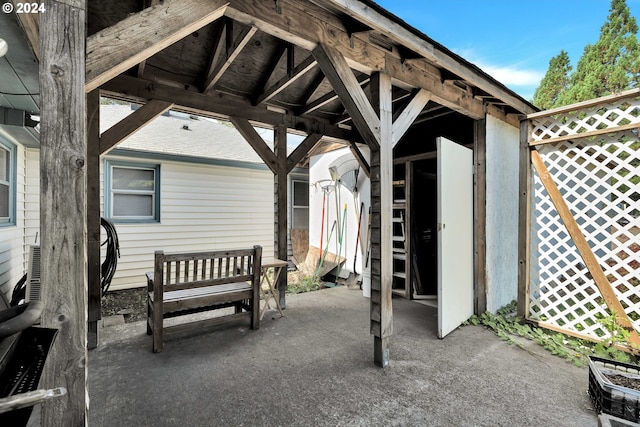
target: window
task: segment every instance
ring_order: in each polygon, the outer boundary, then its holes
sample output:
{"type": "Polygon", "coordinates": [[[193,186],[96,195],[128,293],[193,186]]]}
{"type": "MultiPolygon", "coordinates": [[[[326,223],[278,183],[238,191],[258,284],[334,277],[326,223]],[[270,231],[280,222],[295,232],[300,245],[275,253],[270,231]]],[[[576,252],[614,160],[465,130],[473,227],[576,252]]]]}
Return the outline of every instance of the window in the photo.
{"type": "Polygon", "coordinates": [[[159,222],[159,165],[148,165],[111,161],[107,161],[106,165],[107,175],[105,179],[107,191],[107,197],[105,205],[105,211],[110,219],[117,221],[142,222],[159,222]]]}
{"type": "Polygon", "coordinates": [[[0,141],[0,226],[5,225],[15,225],[15,199],[16,187],[15,178],[16,156],[16,149],[14,145],[0,141]]]}
{"type": "Polygon", "coordinates": [[[299,229],[304,230],[308,229],[309,221],[309,183],[306,181],[292,180],[292,229],[299,229]]]}

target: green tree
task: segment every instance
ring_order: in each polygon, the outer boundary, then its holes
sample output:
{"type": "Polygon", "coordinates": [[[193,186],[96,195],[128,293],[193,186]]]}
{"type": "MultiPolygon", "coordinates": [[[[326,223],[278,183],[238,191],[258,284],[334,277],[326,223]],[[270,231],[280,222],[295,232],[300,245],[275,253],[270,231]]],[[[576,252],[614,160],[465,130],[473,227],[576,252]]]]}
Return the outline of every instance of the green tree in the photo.
{"type": "Polygon", "coordinates": [[[571,78],[568,89],[561,94],[559,101],[559,106],[590,99],[640,86],[640,46],[637,38],[638,26],[635,18],[631,15],[625,0],[612,0],[609,15],[601,30],[599,39],[595,44],[586,46],[583,53],[571,78]]]}
{"type": "Polygon", "coordinates": [[[570,81],[569,74],[572,69],[568,53],[564,50],[561,50],[560,54],[552,58],[549,63],[549,67],[539,86],[536,90],[533,99],[533,103],[538,107],[542,109],[550,109],[558,106],[558,100],[563,93],[567,90],[570,81]]]}

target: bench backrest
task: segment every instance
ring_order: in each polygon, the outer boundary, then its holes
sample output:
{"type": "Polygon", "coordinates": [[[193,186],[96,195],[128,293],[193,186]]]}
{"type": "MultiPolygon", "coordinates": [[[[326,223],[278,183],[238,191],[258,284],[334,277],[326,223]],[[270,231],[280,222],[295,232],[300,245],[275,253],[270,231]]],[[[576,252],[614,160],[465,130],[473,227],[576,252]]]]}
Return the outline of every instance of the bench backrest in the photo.
{"type": "Polygon", "coordinates": [[[161,251],[155,251],[154,280],[155,284],[163,284],[164,292],[230,283],[237,282],[251,282],[257,287],[260,276],[262,247],[255,245],[253,249],[245,249],[222,251],[183,253],[165,253],[161,251]]]}

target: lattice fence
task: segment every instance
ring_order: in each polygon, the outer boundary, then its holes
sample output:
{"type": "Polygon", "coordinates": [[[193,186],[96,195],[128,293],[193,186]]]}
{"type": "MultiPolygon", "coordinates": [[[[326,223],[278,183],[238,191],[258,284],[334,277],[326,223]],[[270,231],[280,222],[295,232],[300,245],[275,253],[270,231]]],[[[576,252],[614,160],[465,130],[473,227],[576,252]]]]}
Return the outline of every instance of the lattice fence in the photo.
{"type": "MultiPolygon", "coordinates": [[[[534,145],[575,221],[636,331],[640,331],[640,139],[637,132],[640,122],[640,96],[636,90],[628,97],[577,108],[572,111],[563,111],[549,116],[531,119],[530,145],[534,145]]],[[[529,282],[529,317],[556,327],[597,338],[608,337],[608,333],[599,322],[599,316],[608,316],[607,305],[586,264],[542,181],[535,167],[532,173],[529,282]]]]}

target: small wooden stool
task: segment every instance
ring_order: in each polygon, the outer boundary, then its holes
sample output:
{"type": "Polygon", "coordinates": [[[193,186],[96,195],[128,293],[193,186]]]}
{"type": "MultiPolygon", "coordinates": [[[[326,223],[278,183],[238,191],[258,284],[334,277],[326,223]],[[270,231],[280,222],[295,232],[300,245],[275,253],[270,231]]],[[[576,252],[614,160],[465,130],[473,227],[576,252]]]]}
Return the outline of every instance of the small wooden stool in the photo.
{"type": "Polygon", "coordinates": [[[276,307],[282,316],[285,316],[279,302],[279,292],[276,286],[282,270],[288,266],[288,262],[277,259],[264,259],[262,263],[262,277],[260,287],[260,291],[261,295],[264,300],[264,305],[260,313],[260,320],[262,320],[267,309],[270,308],[270,299],[274,299],[276,307]],[[271,268],[273,271],[273,279],[271,280],[268,273],[271,268]]]}

